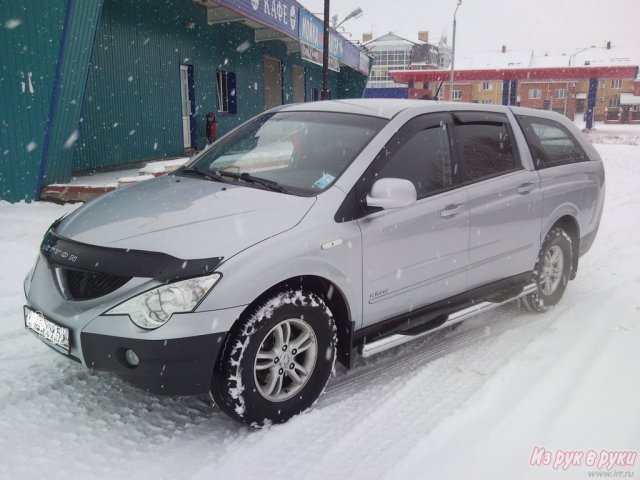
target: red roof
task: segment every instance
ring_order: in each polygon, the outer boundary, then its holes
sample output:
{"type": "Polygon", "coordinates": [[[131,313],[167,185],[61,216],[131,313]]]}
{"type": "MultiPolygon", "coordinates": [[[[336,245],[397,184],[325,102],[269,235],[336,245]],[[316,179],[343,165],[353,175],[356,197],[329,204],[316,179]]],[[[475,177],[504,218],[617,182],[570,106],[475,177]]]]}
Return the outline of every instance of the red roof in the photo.
{"type": "MultiPolygon", "coordinates": [[[[496,69],[468,70],[455,70],[454,75],[454,81],[514,80],[581,80],[595,78],[618,79],[632,79],[638,76],[638,66],[612,66],[602,67],[580,66],[570,67],[530,68],[496,69]]],[[[401,71],[391,71],[390,75],[396,83],[407,83],[417,81],[448,81],[450,77],[450,70],[405,70],[401,71]]]]}

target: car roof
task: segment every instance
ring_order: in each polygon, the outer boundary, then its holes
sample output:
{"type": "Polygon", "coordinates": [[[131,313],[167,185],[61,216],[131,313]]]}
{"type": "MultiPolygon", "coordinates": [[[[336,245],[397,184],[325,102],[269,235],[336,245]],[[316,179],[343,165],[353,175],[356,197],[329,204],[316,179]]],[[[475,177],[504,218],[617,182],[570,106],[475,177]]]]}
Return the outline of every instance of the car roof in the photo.
{"type": "Polygon", "coordinates": [[[345,99],[343,100],[328,100],[286,105],[277,109],[280,111],[317,111],[345,113],[373,116],[390,119],[402,111],[414,107],[423,107],[427,104],[437,104],[437,102],[421,100],[391,99],[345,99]]]}
{"type": "MultiPolygon", "coordinates": [[[[373,116],[387,119],[391,119],[401,112],[408,110],[419,109],[423,111],[427,110],[432,112],[457,111],[473,111],[506,113],[511,107],[499,105],[492,105],[458,102],[441,102],[433,100],[387,99],[373,99],[352,99],[330,100],[284,105],[273,110],[276,111],[308,111],[346,113],[373,116]]],[[[518,108],[518,113],[525,113],[533,114],[540,110],[518,108]]]]}

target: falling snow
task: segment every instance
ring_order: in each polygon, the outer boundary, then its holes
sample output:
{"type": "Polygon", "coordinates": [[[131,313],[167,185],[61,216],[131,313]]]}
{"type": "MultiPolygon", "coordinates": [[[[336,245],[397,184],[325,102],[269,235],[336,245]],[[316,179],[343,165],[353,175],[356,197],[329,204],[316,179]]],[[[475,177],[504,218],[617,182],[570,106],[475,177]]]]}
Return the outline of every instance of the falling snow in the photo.
{"type": "Polygon", "coordinates": [[[79,132],[78,130],[74,130],[67,139],[65,143],[64,144],[63,148],[67,150],[71,149],[79,138],[79,132]]]}
{"type": "Polygon", "coordinates": [[[4,26],[7,30],[12,30],[18,27],[22,24],[22,20],[18,18],[13,18],[5,21],[4,26]]]}
{"type": "Polygon", "coordinates": [[[246,51],[250,48],[251,44],[249,41],[245,41],[239,45],[236,49],[236,51],[240,53],[244,53],[246,51]]]}

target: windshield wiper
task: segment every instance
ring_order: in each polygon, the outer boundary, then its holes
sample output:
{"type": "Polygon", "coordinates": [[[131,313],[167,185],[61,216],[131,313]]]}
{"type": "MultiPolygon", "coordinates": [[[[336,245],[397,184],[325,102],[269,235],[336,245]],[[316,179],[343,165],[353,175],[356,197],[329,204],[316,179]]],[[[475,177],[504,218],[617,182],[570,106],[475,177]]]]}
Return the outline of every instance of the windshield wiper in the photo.
{"type": "Polygon", "coordinates": [[[266,187],[274,191],[281,193],[288,193],[287,189],[278,183],[274,181],[265,179],[260,177],[256,177],[247,172],[243,172],[239,173],[222,170],[216,170],[212,172],[219,176],[224,177],[228,177],[236,179],[243,180],[249,183],[258,184],[266,187]]]}
{"type": "Polygon", "coordinates": [[[195,167],[188,167],[183,169],[178,173],[195,173],[215,181],[224,182],[223,177],[215,171],[203,169],[195,167]]]}

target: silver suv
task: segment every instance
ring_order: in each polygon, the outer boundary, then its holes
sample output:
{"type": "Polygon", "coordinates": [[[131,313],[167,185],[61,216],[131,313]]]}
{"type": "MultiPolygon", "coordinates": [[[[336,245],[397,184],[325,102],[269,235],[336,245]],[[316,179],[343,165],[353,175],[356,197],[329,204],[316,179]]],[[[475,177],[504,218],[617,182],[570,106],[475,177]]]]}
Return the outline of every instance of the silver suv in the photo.
{"type": "Polygon", "coordinates": [[[349,100],[284,106],[253,118],[203,151],[178,172],[99,197],[54,223],[45,235],[37,262],[25,281],[25,326],[50,346],[91,369],[114,372],[136,386],[158,394],[184,395],[210,393],[219,407],[232,417],[253,426],[282,422],[312,407],[329,380],[336,358],[348,368],[357,352],[366,357],[460,321],[476,313],[518,298],[530,310],[543,311],[558,302],[596,236],[604,199],[604,169],[597,152],[570,121],[558,114],[521,108],[414,101],[349,100]]]}

